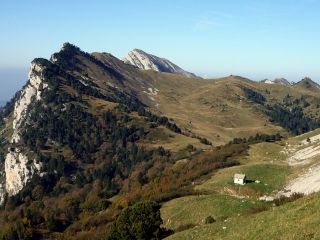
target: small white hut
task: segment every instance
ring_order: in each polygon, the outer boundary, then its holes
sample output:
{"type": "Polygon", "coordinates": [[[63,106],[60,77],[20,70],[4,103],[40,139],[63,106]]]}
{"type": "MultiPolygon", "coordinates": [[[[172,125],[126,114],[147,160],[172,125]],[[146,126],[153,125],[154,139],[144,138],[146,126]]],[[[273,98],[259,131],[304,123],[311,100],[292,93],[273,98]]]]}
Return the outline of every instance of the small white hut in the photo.
{"type": "Polygon", "coordinates": [[[246,175],[244,174],[235,174],[234,177],[234,183],[236,184],[240,184],[242,185],[246,184],[246,175]]]}

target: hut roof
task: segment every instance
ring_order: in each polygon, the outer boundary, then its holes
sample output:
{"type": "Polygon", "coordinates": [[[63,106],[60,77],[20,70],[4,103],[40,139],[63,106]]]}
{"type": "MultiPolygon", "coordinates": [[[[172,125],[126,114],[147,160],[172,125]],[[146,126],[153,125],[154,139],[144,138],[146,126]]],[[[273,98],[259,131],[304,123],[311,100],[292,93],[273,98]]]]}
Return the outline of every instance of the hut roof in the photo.
{"type": "Polygon", "coordinates": [[[242,179],[246,178],[246,175],[244,174],[236,174],[235,173],[234,178],[242,179]]]}

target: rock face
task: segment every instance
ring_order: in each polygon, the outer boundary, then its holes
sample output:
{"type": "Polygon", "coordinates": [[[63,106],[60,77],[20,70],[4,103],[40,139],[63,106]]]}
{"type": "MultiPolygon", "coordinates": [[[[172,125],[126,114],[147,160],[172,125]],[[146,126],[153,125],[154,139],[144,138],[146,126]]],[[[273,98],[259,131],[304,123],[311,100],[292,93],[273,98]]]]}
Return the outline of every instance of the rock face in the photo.
{"type": "Polygon", "coordinates": [[[14,111],[14,116],[13,127],[14,131],[11,142],[18,143],[20,140],[20,129],[19,129],[22,123],[26,118],[26,114],[28,105],[33,101],[42,99],[41,98],[41,90],[45,89],[47,86],[47,84],[43,83],[41,78],[42,66],[35,64],[37,63],[32,63],[30,69],[28,78],[29,82],[22,91],[19,99],[16,101],[14,111]]]}
{"type": "Polygon", "coordinates": [[[261,81],[268,84],[276,84],[271,80],[266,79],[266,80],[261,81]]]}
{"type": "Polygon", "coordinates": [[[291,83],[287,80],[284,78],[276,78],[276,79],[272,81],[273,80],[269,80],[267,79],[260,81],[262,82],[270,84],[280,84],[288,86],[291,86],[295,83],[291,82],[291,83]]]}
{"type": "Polygon", "coordinates": [[[284,85],[291,86],[292,85],[289,81],[284,78],[276,78],[274,81],[274,83],[283,84],[284,85]]]}
{"type": "Polygon", "coordinates": [[[32,176],[36,169],[40,171],[41,164],[36,164],[35,160],[31,161],[27,158],[27,156],[23,153],[23,149],[19,148],[11,148],[8,153],[6,157],[5,163],[6,181],[5,189],[10,196],[18,193],[26,183],[28,179],[32,176]]]}
{"type": "Polygon", "coordinates": [[[198,77],[194,74],[186,71],[182,69],[168,60],[167,59],[158,57],[147,53],[143,51],[138,49],[133,49],[135,50],[130,51],[126,57],[123,60],[125,63],[133,65],[141,69],[146,70],[152,69],[152,70],[160,72],[166,72],[180,75],[186,77],[192,78],[193,77],[198,77]]]}
{"type": "Polygon", "coordinates": [[[11,141],[12,146],[8,149],[9,153],[6,155],[5,164],[5,184],[0,187],[0,203],[2,203],[4,194],[6,191],[10,196],[19,192],[26,183],[28,179],[32,176],[35,171],[40,170],[41,165],[36,163],[36,159],[28,159],[22,148],[18,145],[21,141],[21,135],[20,130],[24,123],[28,121],[28,107],[33,101],[41,99],[41,91],[49,86],[42,81],[42,72],[44,67],[34,62],[31,65],[29,73],[29,81],[24,88],[23,88],[19,97],[16,101],[14,109],[13,132],[12,136],[11,141]],[[1,191],[1,189],[4,185],[6,187],[1,191]]]}

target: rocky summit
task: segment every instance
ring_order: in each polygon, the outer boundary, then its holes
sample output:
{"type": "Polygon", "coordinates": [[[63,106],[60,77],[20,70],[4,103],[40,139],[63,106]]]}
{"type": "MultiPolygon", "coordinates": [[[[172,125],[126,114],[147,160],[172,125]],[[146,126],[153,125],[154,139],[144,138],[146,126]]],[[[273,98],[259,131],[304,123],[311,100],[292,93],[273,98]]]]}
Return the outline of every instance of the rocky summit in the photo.
{"type": "Polygon", "coordinates": [[[265,79],[260,82],[262,82],[270,84],[280,84],[288,86],[291,86],[295,84],[294,82],[289,82],[287,79],[283,78],[277,78],[273,80],[265,79]]]}
{"type": "Polygon", "coordinates": [[[133,50],[129,52],[127,56],[123,59],[124,62],[135,66],[141,69],[145,70],[149,70],[149,69],[160,72],[166,72],[176,74],[190,78],[197,77],[195,74],[186,71],[181,68],[168,60],[167,59],[158,57],[147,53],[141,50],[137,49],[133,49],[133,50]]]}

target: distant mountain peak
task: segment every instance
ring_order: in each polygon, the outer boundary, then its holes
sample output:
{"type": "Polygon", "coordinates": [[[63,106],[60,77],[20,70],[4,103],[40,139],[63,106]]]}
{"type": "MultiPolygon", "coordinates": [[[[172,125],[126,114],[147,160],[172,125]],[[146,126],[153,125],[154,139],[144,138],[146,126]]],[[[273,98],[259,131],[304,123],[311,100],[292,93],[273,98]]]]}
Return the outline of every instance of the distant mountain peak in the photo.
{"type": "Polygon", "coordinates": [[[149,54],[139,49],[133,49],[133,50],[129,52],[125,58],[123,60],[125,63],[133,65],[141,69],[146,70],[152,69],[152,70],[160,72],[166,72],[176,74],[187,77],[191,78],[194,77],[198,77],[194,74],[186,71],[181,68],[168,60],[164,58],[161,58],[151,54],[149,54]]]}
{"type": "Polygon", "coordinates": [[[280,84],[288,86],[292,86],[293,84],[293,82],[290,83],[289,81],[284,78],[276,78],[273,80],[265,79],[260,82],[263,82],[269,84],[280,84]]]}
{"type": "Polygon", "coordinates": [[[320,85],[309,78],[307,77],[304,78],[295,85],[299,86],[298,85],[302,86],[307,89],[314,91],[317,91],[317,93],[320,89],[320,85]]]}

